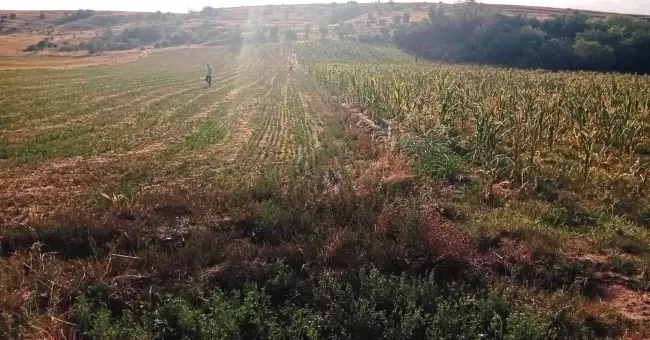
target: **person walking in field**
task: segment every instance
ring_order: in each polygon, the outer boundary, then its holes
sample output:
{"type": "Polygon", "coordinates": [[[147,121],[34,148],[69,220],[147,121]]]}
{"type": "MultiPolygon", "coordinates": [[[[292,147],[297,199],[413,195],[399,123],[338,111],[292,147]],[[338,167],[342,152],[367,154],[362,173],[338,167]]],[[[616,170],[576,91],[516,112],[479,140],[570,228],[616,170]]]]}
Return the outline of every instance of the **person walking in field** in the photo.
{"type": "Polygon", "coordinates": [[[205,81],[207,82],[209,86],[207,87],[211,87],[212,77],[212,72],[213,70],[210,64],[207,64],[207,71],[205,81]]]}

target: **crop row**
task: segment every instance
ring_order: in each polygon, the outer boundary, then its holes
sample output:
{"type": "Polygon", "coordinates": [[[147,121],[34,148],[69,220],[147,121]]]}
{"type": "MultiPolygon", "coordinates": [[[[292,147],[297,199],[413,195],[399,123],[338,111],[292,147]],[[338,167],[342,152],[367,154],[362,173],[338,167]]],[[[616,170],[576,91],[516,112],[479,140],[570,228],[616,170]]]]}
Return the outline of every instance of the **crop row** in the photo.
{"type": "MultiPolygon", "coordinates": [[[[369,111],[375,117],[394,121],[392,129],[422,135],[441,133],[465,145],[471,159],[489,167],[495,177],[508,176],[520,179],[524,182],[537,178],[543,164],[549,164],[558,156],[569,166],[568,170],[583,184],[587,182],[593,168],[601,168],[608,172],[617,167],[618,177],[629,177],[645,188],[650,163],[646,155],[650,145],[650,77],[630,75],[600,75],[588,73],[551,73],[457,66],[440,67],[422,64],[399,65],[381,64],[315,64],[309,71],[333,91],[342,95],[346,101],[369,111]]],[[[568,169],[556,167],[555,171],[564,172],[568,169]]]]}

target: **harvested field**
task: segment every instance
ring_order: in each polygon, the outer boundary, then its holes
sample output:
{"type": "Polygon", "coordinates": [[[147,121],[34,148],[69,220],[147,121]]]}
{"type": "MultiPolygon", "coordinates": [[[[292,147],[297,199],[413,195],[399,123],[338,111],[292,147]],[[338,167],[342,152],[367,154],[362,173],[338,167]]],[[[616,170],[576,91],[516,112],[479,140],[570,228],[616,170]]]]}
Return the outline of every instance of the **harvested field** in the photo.
{"type": "Polygon", "coordinates": [[[0,76],[0,308],[0,339],[413,339],[446,338],[543,339],[647,337],[650,237],[647,231],[647,202],[648,77],[636,76],[537,72],[419,63],[395,48],[325,40],[303,43],[246,45],[237,51],[222,47],[170,49],[131,62],[61,70],[11,70],[0,76]],[[206,62],[214,66],[211,88],[203,80],[206,62]],[[584,94],[587,89],[602,94],[594,98],[584,94]],[[295,52],[299,64],[288,68],[295,52]]]}

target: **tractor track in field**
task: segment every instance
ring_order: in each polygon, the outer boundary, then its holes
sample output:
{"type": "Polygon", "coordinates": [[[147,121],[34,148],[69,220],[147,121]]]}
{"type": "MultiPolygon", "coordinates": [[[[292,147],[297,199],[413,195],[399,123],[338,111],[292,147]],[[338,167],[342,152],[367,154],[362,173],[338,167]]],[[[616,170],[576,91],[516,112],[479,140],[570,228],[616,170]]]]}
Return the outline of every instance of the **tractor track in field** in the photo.
{"type": "Polygon", "coordinates": [[[269,74],[262,75],[264,76],[255,77],[255,80],[244,85],[240,83],[240,87],[235,84],[235,86],[225,97],[211,105],[207,108],[197,113],[197,114],[190,118],[192,120],[199,120],[207,118],[210,118],[212,113],[217,109],[227,107],[231,105],[240,101],[240,95],[247,96],[246,92],[254,88],[260,84],[269,74]]]}
{"type": "Polygon", "coordinates": [[[238,104],[229,110],[229,114],[225,121],[228,133],[224,145],[220,148],[226,152],[225,159],[229,165],[236,161],[239,163],[241,153],[249,143],[253,132],[253,125],[251,120],[254,115],[263,114],[263,110],[259,110],[264,107],[262,103],[268,99],[276,79],[276,75],[263,78],[267,79],[261,89],[269,88],[260,96],[251,98],[248,96],[238,104]]]}

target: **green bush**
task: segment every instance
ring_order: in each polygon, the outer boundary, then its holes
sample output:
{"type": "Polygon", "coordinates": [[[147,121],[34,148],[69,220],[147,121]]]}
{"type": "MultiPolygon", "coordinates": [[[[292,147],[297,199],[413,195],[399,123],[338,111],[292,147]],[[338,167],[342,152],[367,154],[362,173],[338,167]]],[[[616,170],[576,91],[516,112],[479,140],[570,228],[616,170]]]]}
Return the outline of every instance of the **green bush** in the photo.
{"type": "Polygon", "coordinates": [[[71,14],[66,13],[66,14],[63,18],[59,19],[58,23],[59,25],[91,17],[95,14],[93,10],[86,10],[80,9],[75,12],[71,14]]]}
{"type": "Polygon", "coordinates": [[[591,338],[593,334],[584,327],[577,327],[561,313],[537,312],[514,304],[501,294],[472,289],[461,283],[440,285],[433,275],[412,279],[406,277],[383,274],[376,270],[364,270],[348,277],[326,276],[312,285],[306,286],[284,266],[280,266],[276,276],[262,285],[249,285],[244,289],[228,292],[213,290],[197,298],[177,293],[139,308],[119,310],[109,309],[108,295],[91,291],[78,299],[75,312],[81,334],[96,339],[269,339],[499,339],[591,338]]]}
{"type": "Polygon", "coordinates": [[[399,146],[400,151],[408,155],[414,164],[414,168],[417,172],[426,177],[442,179],[454,182],[458,180],[462,170],[463,159],[451,149],[448,143],[442,141],[435,137],[415,137],[409,138],[402,141],[399,146]]]}
{"type": "Polygon", "coordinates": [[[277,41],[278,40],[278,36],[279,28],[276,24],[275,26],[271,26],[269,29],[269,40],[273,41],[277,41]]]}
{"type": "Polygon", "coordinates": [[[289,42],[293,42],[298,40],[298,35],[296,31],[291,29],[286,29],[285,32],[285,39],[289,42]]]}
{"type": "Polygon", "coordinates": [[[334,24],[341,22],[344,22],[348,20],[360,16],[364,10],[355,2],[351,1],[341,6],[336,6],[336,8],[333,12],[329,20],[329,23],[334,24]]]}

